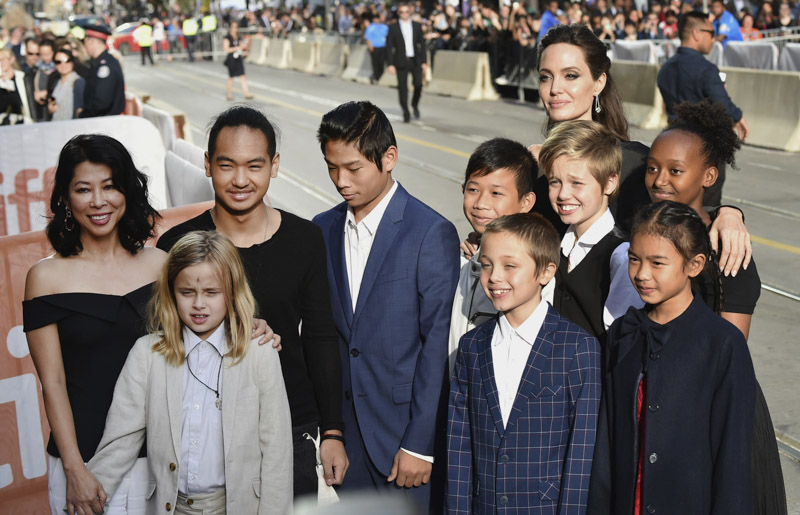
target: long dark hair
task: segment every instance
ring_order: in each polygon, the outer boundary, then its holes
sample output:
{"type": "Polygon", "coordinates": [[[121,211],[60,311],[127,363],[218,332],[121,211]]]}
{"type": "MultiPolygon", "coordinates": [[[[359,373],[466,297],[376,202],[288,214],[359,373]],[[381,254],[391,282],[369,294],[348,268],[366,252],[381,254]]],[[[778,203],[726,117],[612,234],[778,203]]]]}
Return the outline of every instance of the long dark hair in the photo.
{"type": "MultiPolygon", "coordinates": [[[[561,24],[551,28],[542,39],[539,46],[537,57],[537,72],[539,69],[543,53],[549,46],[560,43],[564,43],[576,46],[581,49],[593,79],[597,80],[604,72],[606,76],[606,84],[599,97],[601,109],[600,114],[592,110],[592,119],[600,123],[608,129],[621,141],[629,141],[628,123],[623,111],[621,95],[610,73],[611,62],[608,57],[606,47],[587,26],[579,24],[565,25],[561,24]]],[[[557,123],[548,117],[545,128],[547,132],[557,123]]]]}
{"type": "Polygon", "coordinates": [[[118,224],[118,237],[123,248],[134,254],[143,248],[146,241],[154,235],[155,222],[161,215],[149,204],[147,188],[147,177],[136,168],[129,153],[121,143],[112,137],[98,134],[88,134],[73,137],[61,150],[55,175],[54,186],[50,201],[51,218],[46,229],[48,239],[56,252],[62,256],[76,255],[82,251],[81,234],[81,226],[73,222],[71,230],[67,230],[66,215],[68,207],[69,188],[77,166],[85,161],[110,167],[113,185],[125,196],[125,212],[118,224]]]}
{"type": "Polygon", "coordinates": [[[631,241],[636,234],[649,234],[662,237],[670,241],[685,260],[689,261],[696,255],[701,254],[707,257],[704,273],[711,274],[714,284],[714,311],[721,314],[723,303],[722,275],[719,271],[717,255],[712,249],[706,225],[694,209],[687,205],[672,201],[663,201],[644,206],[636,215],[631,230],[631,241]]]}

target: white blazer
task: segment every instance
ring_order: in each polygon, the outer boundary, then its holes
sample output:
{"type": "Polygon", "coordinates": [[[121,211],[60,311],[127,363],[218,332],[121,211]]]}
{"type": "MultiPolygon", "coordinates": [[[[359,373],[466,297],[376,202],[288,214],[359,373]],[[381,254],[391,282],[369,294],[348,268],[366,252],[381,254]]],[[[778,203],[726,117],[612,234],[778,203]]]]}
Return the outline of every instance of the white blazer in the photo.
{"type": "MultiPolygon", "coordinates": [[[[244,358],[233,367],[231,357],[224,357],[223,366],[222,416],[227,508],[228,514],[285,514],[291,512],[293,493],[293,452],[290,411],[277,351],[268,345],[260,346],[253,340],[244,358]]],[[[153,352],[151,347],[158,341],[159,335],[151,334],[138,339],[131,351],[117,382],[104,433],[96,453],[87,466],[101,483],[110,498],[119,485],[124,474],[136,460],[146,434],[148,463],[151,476],[147,497],[147,513],[174,513],[178,493],[183,399],[183,366],[178,367],[167,364],[162,354],[153,352]]]]}
{"type": "Polygon", "coordinates": [[[16,88],[20,97],[22,105],[22,109],[23,123],[28,124],[33,123],[30,108],[28,101],[27,91],[25,83],[25,73],[15,69],[15,77],[14,77],[16,88]]]}

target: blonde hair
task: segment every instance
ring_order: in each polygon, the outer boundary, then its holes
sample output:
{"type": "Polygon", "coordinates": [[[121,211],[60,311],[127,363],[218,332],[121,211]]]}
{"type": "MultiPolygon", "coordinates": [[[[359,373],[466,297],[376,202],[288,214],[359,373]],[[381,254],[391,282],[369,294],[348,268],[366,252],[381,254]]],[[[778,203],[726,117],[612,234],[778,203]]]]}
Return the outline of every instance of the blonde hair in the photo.
{"type": "MultiPolygon", "coordinates": [[[[548,178],[552,173],[552,168],[555,160],[564,155],[572,159],[585,160],[594,179],[605,189],[611,176],[615,175],[619,176],[622,165],[622,154],[620,142],[614,134],[598,122],[586,120],[563,121],[551,130],[539,153],[539,164],[544,173],[548,178]]],[[[614,197],[620,188],[618,184],[610,196],[614,197]]]]}
{"type": "Polygon", "coordinates": [[[19,71],[20,69],[19,63],[17,61],[16,56],[13,51],[9,47],[5,47],[0,49],[0,53],[6,55],[8,59],[10,59],[11,64],[11,68],[16,71],[19,71]]]}
{"type": "Polygon", "coordinates": [[[226,338],[231,350],[226,355],[234,358],[234,365],[243,358],[249,346],[252,320],[255,312],[255,301],[250,290],[238,251],[226,237],[213,231],[197,231],[185,234],[172,248],[157,280],[154,293],[148,305],[148,332],[161,333],[161,339],[153,346],[152,351],[163,354],[167,362],[175,366],[181,365],[185,358],[185,349],[182,339],[182,323],[177,310],[174,286],[177,276],[185,269],[191,266],[206,263],[213,265],[218,272],[226,302],[227,312],[225,323],[226,338]]]}
{"type": "Polygon", "coordinates": [[[519,213],[499,217],[493,220],[486,226],[483,238],[492,233],[505,233],[519,238],[528,248],[528,252],[535,264],[537,273],[541,272],[551,263],[558,264],[560,259],[560,245],[561,239],[558,233],[551,223],[541,215],[534,213],[519,213]]]}

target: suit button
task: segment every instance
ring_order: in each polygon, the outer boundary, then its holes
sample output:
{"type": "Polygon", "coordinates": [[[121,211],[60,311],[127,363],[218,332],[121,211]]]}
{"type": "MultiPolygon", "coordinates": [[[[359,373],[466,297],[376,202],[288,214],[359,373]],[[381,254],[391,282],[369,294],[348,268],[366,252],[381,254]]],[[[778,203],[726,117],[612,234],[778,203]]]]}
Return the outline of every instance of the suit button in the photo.
{"type": "Polygon", "coordinates": [[[652,464],[656,462],[658,458],[657,454],[656,453],[652,453],[649,457],[649,462],[652,464]]]}
{"type": "Polygon", "coordinates": [[[169,466],[170,471],[175,471],[176,469],[176,464],[174,463],[170,463],[169,466]]]}
{"type": "Polygon", "coordinates": [[[166,503],[165,507],[167,511],[171,511],[172,509],[172,505],[170,503],[166,503]]]}
{"type": "Polygon", "coordinates": [[[652,412],[656,412],[660,407],[658,403],[650,403],[648,407],[648,409],[652,412]]]}
{"type": "Polygon", "coordinates": [[[509,501],[508,497],[504,495],[500,497],[499,502],[499,503],[504,506],[509,503],[507,502],[509,501]]]}
{"type": "Polygon", "coordinates": [[[562,299],[565,301],[569,301],[571,297],[569,296],[571,295],[566,294],[564,295],[563,295],[562,299]]]}
{"type": "Polygon", "coordinates": [[[350,400],[351,398],[351,392],[347,390],[344,393],[345,398],[346,400],[350,400]]]}
{"type": "Polygon", "coordinates": [[[502,463],[506,463],[509,462],[509,458],[508,455],[502,455],[501,457],[501,461],[502,463]]]}
{"type": "Polygon", "coordinates": [[[194,502],[193,499],[187,499],[187,505],[192,506],[194,502]]]}
{"type": "Polygon", "coordinates": [[[652,514],[656,513],[656,509],[651,505],[647,505],[646,509],[649,514],[652,514]]]}
{"type": "Polygon", "coordinates": [[[354,348],[350,351],[350,355],[353,357],[357,357],[360,353],[359,350],[354,348]]]}

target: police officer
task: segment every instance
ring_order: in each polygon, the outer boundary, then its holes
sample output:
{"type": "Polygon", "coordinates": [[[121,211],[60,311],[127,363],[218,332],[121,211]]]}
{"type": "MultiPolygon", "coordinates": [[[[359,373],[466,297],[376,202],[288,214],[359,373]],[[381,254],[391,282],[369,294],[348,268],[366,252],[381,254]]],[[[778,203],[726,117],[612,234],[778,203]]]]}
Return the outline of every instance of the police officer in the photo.
{"type": "Polygon", "coordinates": [[[182,23],[182,32],[185,38],[188,57],[190,62],[194,61],[193,51],[195,50],[196,41],[198,30],[198,23],[196,19],[190,16],[185,16],[182,23]]]}
{"type": "Polygon", "coordinates": [[[204,15],[201,20],[201,50],[205,53],[203,59],[206,60],[212,60],[213,42],[214,34],[217,29],[217,19],[215,15],[210,12],[210,10],[204,10],[204,15]]]}
{"type": "Polygon", "coordinates": [[[109,54],[106,42],[111,33],[105,26],[97,25],[87,25],[85,29],[84,45],[91,58],[90,69],[86,82],[83,107],[78,113],[79,118],[118,115],[123,112],[126,104],[124,92],[124,79],[121,67],[118,61],[109,54]]]}

